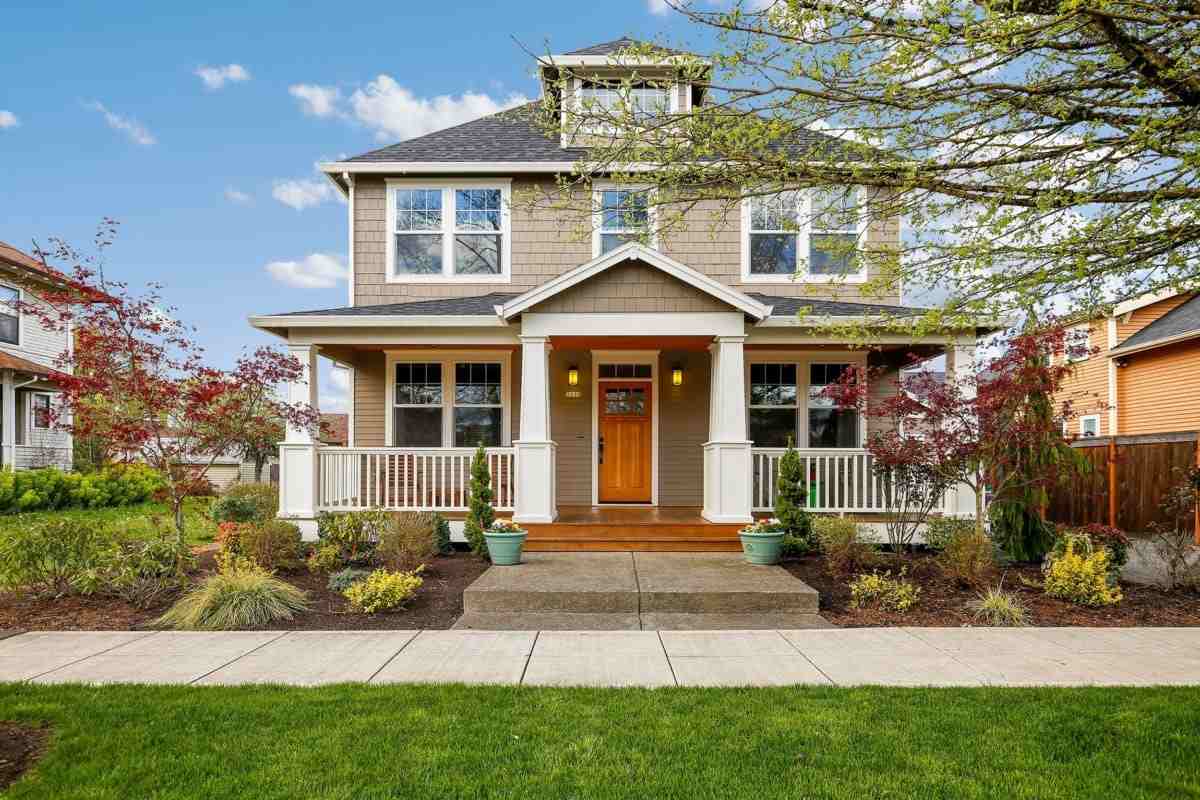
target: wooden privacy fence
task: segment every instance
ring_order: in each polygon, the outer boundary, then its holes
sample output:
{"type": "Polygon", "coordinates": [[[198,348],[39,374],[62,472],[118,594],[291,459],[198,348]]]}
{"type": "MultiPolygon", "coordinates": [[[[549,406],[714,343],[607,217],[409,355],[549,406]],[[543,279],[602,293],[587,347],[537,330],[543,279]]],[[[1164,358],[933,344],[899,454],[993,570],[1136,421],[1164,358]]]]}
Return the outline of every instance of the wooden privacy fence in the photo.
{"type": "Polygon", "coordinates": [[[1195,432],[1085,438],[1072,442],[1072,447],[1079,449],[1092,467],[1087,474],[1074,476],[1051,492],[1046,518],[1054,522],[1075,525],[1098,523],[1115,526],[1129,532],[1140,533],[1150,530],[1151,524],[1168,522],[1160,507],[1167,492],[1179,479],[1178,471],[1200,463],[1195,432]]]}

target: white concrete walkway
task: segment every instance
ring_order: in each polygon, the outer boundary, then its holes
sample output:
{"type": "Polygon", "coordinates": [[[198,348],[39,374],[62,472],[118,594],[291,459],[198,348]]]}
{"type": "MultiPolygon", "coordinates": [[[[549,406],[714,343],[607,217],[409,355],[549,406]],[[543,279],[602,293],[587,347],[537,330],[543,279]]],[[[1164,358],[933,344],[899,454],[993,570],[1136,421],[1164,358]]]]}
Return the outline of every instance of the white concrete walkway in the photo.
{"type": "Polygon", "coordinates": [[[808,684],[916,686],[1033,685],[1200,685],[1200,628],[891,628],[762,631],[489,631],[235,632],[30,632],[0,641],[0,681],[224,685],[254,683],[313,685],[342,682],[445,682],[617,686],[754,686],[808,684]]]}

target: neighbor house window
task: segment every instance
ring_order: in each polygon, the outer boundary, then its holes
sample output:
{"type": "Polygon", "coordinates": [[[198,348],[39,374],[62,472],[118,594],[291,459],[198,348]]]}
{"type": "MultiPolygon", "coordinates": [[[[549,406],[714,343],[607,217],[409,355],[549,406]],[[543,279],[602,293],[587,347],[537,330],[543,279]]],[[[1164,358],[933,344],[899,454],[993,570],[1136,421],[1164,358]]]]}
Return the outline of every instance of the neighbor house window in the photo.
{"type": "Polygon", "coordinates": [[[1091,347],[1090,340],[1090,326],[1082,326],[1066,330],[1064,345],[1065,349],[1065,358],[1066,364],[1089,359],[1091,347]]]}
{"type": "Polygon", "coordinates": [[[501,365],[497,363],[456,363],[455,368],[454,411],[454,447],[476,447],[481,444],[487,447],[496,447],[502,444],[502,398],[501,365]]]}
{"type": "Polygon", "coordinates": [[[823,282],[838,279],[861,280],[865,278],[862,262],[857,256],[863,216],[856,188],[828,187],[796,191],[788,191],[749,198],[745,203],[743,217],[743,277],[748,280],[773,281],[797,278],[823,282]]]}
{"type": "Polygon", "coordinates": [[[611,251],[628,242],[635,241],[646,242],[650,229],[649,190],[640,189],[606,189],[596,192],[598,222],[594,245],[594,254],[598,256],[611,251]]]}
{"type": "Polygon", "coordinates": [[[438,447],[442,446],[444,397],[441,362],[426,363],[399,363],[395,365],[395,374],[393,420],[393,446],[420,447],[438,447]]]}
{"type": "Polygon", "coordinates": [[[31,397],[31,420],[33,428],[43,430],[50,428],[50,409],[51,399],[49,394],[33,394],[31,397]]]}
{"type": "Polygon", "coordinates": [[[784,447],[797,442],[798,398],[797,365],[785,363],[755,363],[750,366],[750,392],[748,414],[750,439],[757,447],[784,447]]]}
{"type": "Polygon", "coordinates": [[[628,86],[617,84],[605,84],[588,81],[584,83],[579,90],[580,107],[584,113],[619,120],[628,115],[639,120],[668,113],[670,106],[670,96],[666,88],[650,86],[644,84],[628,86]]]}
{"type": "Polygon", "coordinates": [[[414,185],[408,182],[391,181],[389,215],[392,232],[392,241],[389,252],[389,281],[428,281],[455,280],[492,282],[507,279],[509,242],[509,182],[474,182],[450,185],[414,185]]]}
{"type": "Polygon", "coordinates": [[[1100,435],[1100,418],[1097,414],[1080,417],[1080,435],[1083,437],[1095,437],[1100,435]]]}
{"type": "Polygon", "coordinates": [[[19,309],[20,291],[6,286],[0,286],[0,343],[19,345],[20,314],[19,309]]]}
{"type": "Polygon", "coordinates": [[[848,364],[809,364],[808,417],[808,446],[815,448],[856,448],[860,446],[859,415],[855,409],[838,409],[833,399],[822,396],[826,387],[837,382],[852,365],[848,364]]]}

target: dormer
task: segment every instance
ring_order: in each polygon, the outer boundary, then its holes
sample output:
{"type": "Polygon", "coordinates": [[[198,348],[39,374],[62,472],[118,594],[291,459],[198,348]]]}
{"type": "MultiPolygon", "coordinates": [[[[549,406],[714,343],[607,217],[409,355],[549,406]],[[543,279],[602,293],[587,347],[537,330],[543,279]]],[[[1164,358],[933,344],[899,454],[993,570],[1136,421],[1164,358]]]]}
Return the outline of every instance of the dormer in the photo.
{"type": "Polygon", "coordinates": [[[597,117],[627,118],[628,114],[648,122],[666,116],[687,114],[704,102],[711,63],[693,54],[625,37],[567,53],[545,57],[538,63],[543,95],[558,110],[562,124],[562,147],[586,146],[589,137],[610,135],[613,127],[597,117]],[[582,121],[571,113],[582,111],[588,119],[582,121]]]}

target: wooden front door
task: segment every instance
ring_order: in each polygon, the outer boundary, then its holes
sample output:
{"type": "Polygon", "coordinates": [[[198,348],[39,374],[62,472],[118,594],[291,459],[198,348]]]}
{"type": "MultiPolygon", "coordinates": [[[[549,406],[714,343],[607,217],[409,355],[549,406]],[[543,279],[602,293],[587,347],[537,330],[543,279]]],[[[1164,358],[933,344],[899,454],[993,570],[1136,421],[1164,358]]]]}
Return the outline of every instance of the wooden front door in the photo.
{"type": "Polygon", "coordinates": [[[600,382],[598,459],[598,502],[650,503],[652,498],[652,383],[648,381],[600,382]]]}

